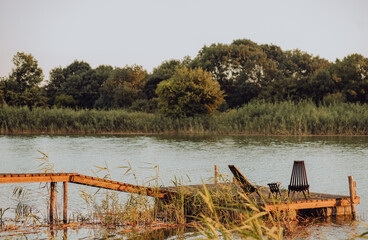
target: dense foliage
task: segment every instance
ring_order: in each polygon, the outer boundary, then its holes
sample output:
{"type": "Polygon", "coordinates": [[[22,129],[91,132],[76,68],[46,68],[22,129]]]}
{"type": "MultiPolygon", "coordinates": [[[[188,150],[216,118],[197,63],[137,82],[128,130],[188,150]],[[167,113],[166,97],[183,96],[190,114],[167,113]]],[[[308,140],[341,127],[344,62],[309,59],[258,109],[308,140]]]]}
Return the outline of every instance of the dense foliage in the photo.
{"type": "Polygon", "coordinates": [[[238,109],[226,112],[182,118],[167,117],[159,113],[154,114],[141,112],[129,112],[123,109],[101,110],[90,109],[76,110],[65,108],[46,109],[41,107],[35,107],[31,110],[27,107],[14,107],[6,106],[0,108],[0,134],[19,133],[58,133],[63,134],[70,133],[89,134],[112,133],[186,133],[219,134],[298,135],[368,135],[368,104],[343,103],[318,106],[309,100],[296,103],[289,101],[279,103],[251,102],[238,109]]]}
{"type": "MultiPolygon", "coordinates": [[[[194,104],[190,101],[183,102],[179,105],[180,111],[174,114],[169,108],[174,107],[166,102],[156,93],[163,93],[163,88],[178,78],[177,69],[187,68],[188,72],[201,68],[206,72],[210,73],[213,81],[218,82],[221,90],[224,94],[225,102],[220,106],[216,103],[217,110],[225,111],[238,108],[253,100],[262,100],[269,102],[312,100],[316,105],[341,102],[362,103],[368,103],[368,59],[358,54],[353,54],[332,62],[299,50],[282,50],[279,46],[265,44],[261,45],[246,39],[234,40],[231,44],[213,44],[209,46],[204,46],[193,60],[186,56],[181,60],[172,60],[166,61],[149,73],[140,66],[136,65],[122,67],[115,67],[102,65],[94,69],[86,62],[76,60],[67,67],[56,67],[50,71],[49,80],[44,83],[42,71],[38,66],[37,61],[32,55],[18,52],[13,59],[14,67],[9,76],[0,78],[0,105],[18,106],[65,107],[84,109],[114,109],[121,108],[138,111],[154,112],[159,108],[168,115],[177,116],[189,116],[199,113],[213,113],[214,107],[204,112],[202,104],[194,104]],[[161,89],[156,88],[161,85],[161,89]]],[[[170,97],[178,98],[184,92],[172,92],[170,97]]],[[[195,89],[186,89],[187,92],[195,89]]]]}
{"type": "Polygon", "coordinates": [[[158,103],[160,110],[168,116],[179,117],[183,117],[192,116],[196,114],[209,114],[215,111],[223,102],[223,91],[220,90],[220,86],[217,81],[213,80],[211,73],[204,71],[200,68],[193,69],[189,69],[186,67],[178,68],[170,79],[163,81],[158,85],[156,92],[158,96],[158,103]]]}

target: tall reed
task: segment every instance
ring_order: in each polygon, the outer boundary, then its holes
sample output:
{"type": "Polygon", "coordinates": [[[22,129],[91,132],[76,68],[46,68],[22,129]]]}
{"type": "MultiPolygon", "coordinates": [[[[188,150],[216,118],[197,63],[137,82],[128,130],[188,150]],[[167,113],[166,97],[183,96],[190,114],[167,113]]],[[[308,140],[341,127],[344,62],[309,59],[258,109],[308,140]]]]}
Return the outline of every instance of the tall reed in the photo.
{"type": "Polygon", "coordinates": [[[251,102],[241,108],[222,113],[216,113],[212,115],[202,115],[184,118],[168,118],[158,113],[130,112],[123,110],[83,110],[61,109],[51,109],[20,107],[10,107],[6,106],[0,107],[0,134],[34,133],[63,134],[88,134],[141,133],[145,134],[154,133],[234,134],[261,135],[368,135],[368,104],[340,103],[316,106],[313,102],[307,101],[296,103],[289,101],[279,103],[251,102]]]}

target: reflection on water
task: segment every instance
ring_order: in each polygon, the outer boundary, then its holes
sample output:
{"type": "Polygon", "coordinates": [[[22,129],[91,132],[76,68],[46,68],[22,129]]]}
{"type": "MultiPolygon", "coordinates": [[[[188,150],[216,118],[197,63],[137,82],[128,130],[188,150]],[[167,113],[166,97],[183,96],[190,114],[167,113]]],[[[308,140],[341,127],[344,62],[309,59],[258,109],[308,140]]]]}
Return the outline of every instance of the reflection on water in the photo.
{"type": "MultiPolygon", "coordinates": [[[[306,165],[307,173],[311,191],[348,195],[348,183],[347,176],[352,175],[357,183],[357,193],[361,198],[361,203],[357,208],[358,219],[366,221],[368,205],[368,137],[288,137],[238,136],[200,136],[153,135],[149,136],[0,136],[0,152],[1,172],[11,172],[18,173],[39,171],[40,162],[36,159],[42,156],[38,151],[45,152],[54,164],[56,171],[71,172],[77,172],[88,175],[94,175],[95,166],[104,166],[106,161],[113,179],[129,183],[146,185],[155,177],[154,164],[159,166],[160,185],[172,185],[173,177],[181,177],[191,184],[200,184],[202,180],[207,181],[213,177],[213,165],[217,164],[221,173],[231,175],[226,165],[234,164],[245,174],[250,181],[260,185],[265,185],[270,182],[282,182],[281,187],[286,188],[289,183],[293,160],[304,160],[306,165]],[[124,175],[126,168],[119,168],[130,164],[136,173],[124,175]]],[[[45,215],[46,198],[45,193],[34,191],[39,188],[39,184],[5,184],[0,186],[0,208],[10,207],[14,208],[17,202],[12,195],[14,186],[23,186],[31,191],[26,203],[45,215]]],[[[345,238],[351,233],[357,231],[353,224],[345,222],[340,224],[326,223],[307,226],[311,233],[318,227],[320,234],[328,238],[333,239],[337,236],[345,238]]],[[[85,205],[79,196],[79,189],[85,188],[92,192],[96,189],[69,184],[69,210],[75,212],[82,212],[87,210],[85,205]]],[[[8,211],[9,217],[13,217],[12,212],[8,211]]],[[[119,194],[123,199],[126,194],[119,194]]],[[[320,238],[311,234],[312,238],[320,238]]]]}

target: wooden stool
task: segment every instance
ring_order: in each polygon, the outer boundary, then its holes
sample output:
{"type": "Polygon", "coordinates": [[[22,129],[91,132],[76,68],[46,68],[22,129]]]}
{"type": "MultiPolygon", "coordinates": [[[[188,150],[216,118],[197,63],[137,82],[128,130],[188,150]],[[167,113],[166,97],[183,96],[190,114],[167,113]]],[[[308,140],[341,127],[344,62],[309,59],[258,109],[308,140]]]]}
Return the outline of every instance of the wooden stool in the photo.
{"type": "Polygon", "coordinates": [[[268,185],[270,189],[269,198],[270,198],[272,192],[272,194],[276,193],[275,198],[277,198],[277,194],[279,194],[281,198],[281,193],[279,189],[279,186],[282,184],[279,182],[275,183],[270,183],[266,185],[268,185]]]}

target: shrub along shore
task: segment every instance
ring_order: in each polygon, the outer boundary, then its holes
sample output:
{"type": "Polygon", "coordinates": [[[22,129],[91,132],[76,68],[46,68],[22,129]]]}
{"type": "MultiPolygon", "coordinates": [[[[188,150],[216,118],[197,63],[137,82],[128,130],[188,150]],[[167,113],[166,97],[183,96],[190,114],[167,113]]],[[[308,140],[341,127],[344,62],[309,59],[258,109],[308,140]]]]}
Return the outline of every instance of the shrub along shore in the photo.
{"type": "Polygon", "coordinates": [[[114,110],[76,110],[65,108],[46,109],[37,107],[31,109],[27,107],[12,107],[6,106],[0,107],[0,134],[7,134],[138,134],[231,134],[254,135],[368,135],[368,104],[340,103],[318,106],[312,102],[308,101],[296,103],[289,101],[279,103],[252,102],[238,109],[226,112],[182,118],[169,118],[159,113],[131,112],[122,109],[114,110]]]}

